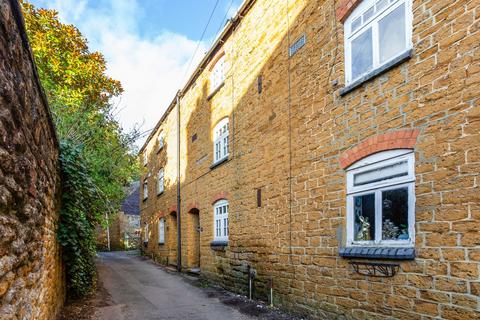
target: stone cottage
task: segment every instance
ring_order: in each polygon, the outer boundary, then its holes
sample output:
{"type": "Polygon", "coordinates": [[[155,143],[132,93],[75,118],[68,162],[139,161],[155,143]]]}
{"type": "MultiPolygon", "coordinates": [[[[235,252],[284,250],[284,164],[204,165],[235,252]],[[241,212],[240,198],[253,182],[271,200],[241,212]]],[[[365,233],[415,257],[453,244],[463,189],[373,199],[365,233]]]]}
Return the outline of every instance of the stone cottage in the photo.
{"type": "Polygon", "coordinates": [[[121,205],[120,211],[109,217],[109,224],[107,228],[104,228],[98,225],[97,248],[99,250],[125,250],[140,249],[140,215],[139,200],[138,202],[140,192],[138,180],[127,189],[126,196],[121,205]]]}
{"type": "Polygon", "coordinates": [[[359,319],[469,319],[480,318],[480,104],[480,5],[479,1],[417,0],[246,0],[174,99],[139,153],[145,166],[140,195],[142,236],[146,253],[181,270],[191,269],[231,290],[247,293],[252,280],[253,296],[320,319],[344,317],[359,319]]]}

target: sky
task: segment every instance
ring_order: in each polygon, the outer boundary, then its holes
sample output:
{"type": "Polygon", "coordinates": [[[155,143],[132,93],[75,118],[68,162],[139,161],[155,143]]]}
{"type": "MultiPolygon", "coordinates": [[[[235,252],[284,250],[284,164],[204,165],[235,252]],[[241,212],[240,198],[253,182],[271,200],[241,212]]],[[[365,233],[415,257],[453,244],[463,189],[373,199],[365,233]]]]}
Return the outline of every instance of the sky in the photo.
{"type": "MultiPolygon", "coordinates": [[[[37,7],[57,10],[61,21],[76,26],[88,41],[90,50],[102,52],[107,62],[107,74],[122,83],[124,91],[121,97],[113,102],[117,109],[117,118],[124,130],[129,131],[138,126],[144,131],[151,130],[161,117],[179,89],[183,86],[192,72],[208,50],[228,19],[234,16],[243,0],[30,0],[37,7]],[[213,15],[202,41],[201,36],[213,10],[213,15]]],[[[136,145],[141,147],[147,135],[137,141],[136,145]]]]}

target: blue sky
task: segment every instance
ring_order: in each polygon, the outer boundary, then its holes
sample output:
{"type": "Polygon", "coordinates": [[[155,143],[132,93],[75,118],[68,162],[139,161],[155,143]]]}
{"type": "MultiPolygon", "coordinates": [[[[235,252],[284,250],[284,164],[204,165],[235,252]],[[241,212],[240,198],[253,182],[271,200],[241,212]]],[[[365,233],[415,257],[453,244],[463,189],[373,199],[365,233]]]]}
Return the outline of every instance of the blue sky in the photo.
{"type": "MultiPolygon", "coordinates": [[[[136,125],[141,125],[142,130],[152,129],[173,98],[177,90],[182,87],[189,75],[208,49],[227,19],[233,17],[243,0],[219,0],[203,40],[199,43],[200,37],[217,0],[30,0],[35,6],[57,10],[62,22],[75,25],[88,40],[91,51],[99,51],[104,54],[107,62],[107,73],[114,78],[121,81],[125,91],[121,98],[115,101],[119,121],[126,130],[130,130],[136,125]],[[193,58],[190,70],[186,70],[193,58]],[[194,56],[197,45],[198,49],[194,56]]],[[[144,139],[136,144],[141,145],[144,139]]]]}

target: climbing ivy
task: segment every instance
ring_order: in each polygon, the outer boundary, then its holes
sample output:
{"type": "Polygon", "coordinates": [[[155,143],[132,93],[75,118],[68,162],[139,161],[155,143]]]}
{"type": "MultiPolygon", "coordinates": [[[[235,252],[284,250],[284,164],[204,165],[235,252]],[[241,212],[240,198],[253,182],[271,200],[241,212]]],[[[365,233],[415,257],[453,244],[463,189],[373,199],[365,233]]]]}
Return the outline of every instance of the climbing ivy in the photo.
{"type": "Polygon", "coordinates": [[[109,209],[99,200],[97,188],[90,175],[86,161],[82,156],[82,146],[64,139],[60,144],[60,158],[62,185],[62,203],[58,233],[58,239],[63,248],[63,255],[66,265],[68,293],[72,296],[82,296],[88,293],[94,286],[96,271],[94,258],[96,249],[96,237],[95,228],[101,221],[101,213],[109,209]]]}

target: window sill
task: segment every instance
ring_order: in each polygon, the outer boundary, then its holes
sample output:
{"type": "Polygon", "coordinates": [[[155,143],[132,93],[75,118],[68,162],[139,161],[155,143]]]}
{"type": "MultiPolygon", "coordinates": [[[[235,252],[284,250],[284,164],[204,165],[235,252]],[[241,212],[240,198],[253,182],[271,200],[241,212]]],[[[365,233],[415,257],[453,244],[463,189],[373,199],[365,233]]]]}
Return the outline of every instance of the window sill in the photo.
{"type": "Polygon", "coordinates": [[[165,242],[161,242],[161,244],[159,241],[158,245],[161,246],[162,246],[166,243],[165,242]]]}
{"type": "Polygon", "coordinates": [[[228,241],[223,241],[215,240],[210,243],[212,250],[219,251],[225,251],[225,249],[228,245],[228,241]]]}
{"type": "Polygon", "coordinates": [[[340,90],[340,96],[343,96],[354,90],[372,79],[390,70],[404,62],[410,59],[413,55],[413,49],[409,49],[401,54],[399,56],[387,63],[378,68],[371,71],[340,90]]]}
{"type": "Polygon", "coordinates": [[[162,192],[157,193],[157,197],[158,197],[164,194],[164,191],[160,191],[162,192]]]}
{"type": "Polygon", "coordinates": [[[143,202],[146,202],[148,200],[148,196],[147,198],[145,198],[144,197],[143,202]]]}
{"type": "Polygon", "coordinates": [[[217,167],[229,161],[229,160],[228,156],[224,158],[220,160],[219,160],[211,165],[210,168],[212,170],[217,167]]]}
{"type": "Polygon", "coordinates": [[[162,146],[163,147],[159,147],[157,151],[157,155],[158,154],[162,151],[164,147],[162,146]]]}
{"type": "Polygon", "coordinates": [[[342,247],[339,251],[340,257],[348,259],[354,258],[377,259],[406,260],[411,260],[415,259],[415,249],[411,247],[342,247]]]}
{"type": "Polygon", "coordinates": [[[220,84],[208,95],[207,100],[207,101],[209,100],[224,86],[225,82],[224,81],[220,84]]]}

